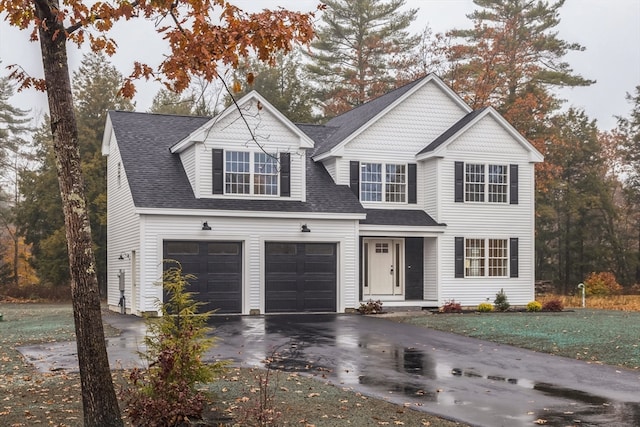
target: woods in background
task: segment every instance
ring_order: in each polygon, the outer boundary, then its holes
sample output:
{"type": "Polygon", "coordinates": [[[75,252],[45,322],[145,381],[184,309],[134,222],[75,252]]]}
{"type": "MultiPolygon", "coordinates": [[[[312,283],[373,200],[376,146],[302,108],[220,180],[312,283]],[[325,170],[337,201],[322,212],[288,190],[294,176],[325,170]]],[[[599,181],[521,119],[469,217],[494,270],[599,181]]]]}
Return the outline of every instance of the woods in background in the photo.
{"type": "MultiPolygon", "coordinates": [[[[589,48],[562,39],[557,30],[564,1],[546,2],[525,2],[521,0],[475,0],[476,11],[469,15],[470,28],[433,35],[427,27],[421,35],[408,31],[417,11],[406,8],[405,0],[330,0],[317,25],[317,35],[310,48],[278,56],[272,66],[251,58],[241,62],[236,70],[223,77],[225,85],[194,81],[182,95],[165,88],[155,98],[149,112],[166,114],[213,115],[235,98],[255,89],[294,122],[318,123],[370,100],[428,72],[435,72],[474,108],[492,105],[546,156],[536,172],[536,278],[553,282],[567,293],[592,272],[610,271],[627,290],[640,281],[640,85],[628,90],[629,114],[618,118],[618,127],[604,131],[582,110],[571,107],[556,94],[558,88],[584,86],[596,83],[567,63],[566,54],[589,48]],[[226,94],[224,86],[237,90],[226,94]]],[[[32,113],[12,107],[13,85],[7,78],[0,79],[0,165],[0,295],[10,288],[42,283],[56,287],[69,286],[69,272],[64,226],[48,119],[34,125],[32,113]]],[[[102,54],[87,54],[72,79],[74,100],[99,281],[103,287],[105,279],[106,209],[105,160],[100,151],[106,111],[110,109],[134,110],[134,105],[117,94],[125,79],[102,54]]]]}

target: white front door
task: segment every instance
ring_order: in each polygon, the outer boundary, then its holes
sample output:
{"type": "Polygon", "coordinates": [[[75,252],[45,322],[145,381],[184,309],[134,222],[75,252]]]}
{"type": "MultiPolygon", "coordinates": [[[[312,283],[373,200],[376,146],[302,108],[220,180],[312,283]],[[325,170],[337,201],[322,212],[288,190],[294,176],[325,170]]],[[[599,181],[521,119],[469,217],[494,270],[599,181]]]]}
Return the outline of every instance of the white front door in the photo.
{"type": "Polygon", "coordinates": [[[363,294],[368,296],[377,295],[403,295],[403,271],[404,267],[403,254],[403,241],[396,239],[364,239],[363,255],[364,259],[363,268],[363,294]]]}

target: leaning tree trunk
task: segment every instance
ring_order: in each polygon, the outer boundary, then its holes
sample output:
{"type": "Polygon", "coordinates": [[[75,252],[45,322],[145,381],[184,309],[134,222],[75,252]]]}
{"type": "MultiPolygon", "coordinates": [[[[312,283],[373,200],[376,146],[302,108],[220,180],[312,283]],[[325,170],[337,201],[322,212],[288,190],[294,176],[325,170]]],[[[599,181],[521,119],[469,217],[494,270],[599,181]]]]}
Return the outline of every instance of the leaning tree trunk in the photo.
{"type": "Polygon", "coordinates": [[[95,268],[95,258],[92,247],[91,232],[83,179],[81,171],[76,121],[74,111],[67,56],[65,30],[62,23],[56,21],[55,11],[58,7],[57,0],[36,0],[36,13],[43,23],[40,27],[39,34],[46,84],[58,178],[64,213],[69,260],[74,318],[81,382],[85,426],[123,426],[122,420],[112,380],[106,348],[101,312],[99,290],[95,268]]]}

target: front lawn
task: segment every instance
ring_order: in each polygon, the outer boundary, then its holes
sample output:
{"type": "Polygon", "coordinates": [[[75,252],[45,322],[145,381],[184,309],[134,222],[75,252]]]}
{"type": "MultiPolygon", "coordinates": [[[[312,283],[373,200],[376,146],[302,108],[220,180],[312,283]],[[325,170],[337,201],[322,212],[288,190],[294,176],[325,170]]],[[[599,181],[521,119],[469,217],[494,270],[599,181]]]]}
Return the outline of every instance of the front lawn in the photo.
{"type": "Polygon", "coordinates": [[[590,309],[574,309],[570,311],[555,313],[505,313],[441,314],[390,317],[391,320],[463,335],[490,341],[587,361],[621,366],[632,369],[640,369],[640,312],[590,309]]]}

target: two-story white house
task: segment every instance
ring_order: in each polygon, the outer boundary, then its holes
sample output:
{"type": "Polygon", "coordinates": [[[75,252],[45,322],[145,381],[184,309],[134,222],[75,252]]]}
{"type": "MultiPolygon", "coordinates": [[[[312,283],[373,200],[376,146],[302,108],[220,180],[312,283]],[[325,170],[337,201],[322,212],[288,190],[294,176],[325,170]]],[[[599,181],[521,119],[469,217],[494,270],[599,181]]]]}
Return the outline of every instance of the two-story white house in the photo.
{"type": "Polygon", "coordinates": [[[254,91],[216,117],[192,117],[113,111],[108,114],[102,153],[107,156],[108,300],[109,309],[137,314],[156,311],[163,296],[161,280],[164,258],[181,262],[184,272],[195,275],[190,291],[221,313],[343,312],[358,308],[361,302],[380,299],[385,307],[404,306],[436,307],[452,299],[472,307],[504,290],[512,305],[523,305],[534,299],[534,165],[543,160],[541,154],[491,107],[474,111],[435,75],[428,75],[337,117],[322,125],[295,125],[254,91]]]}

